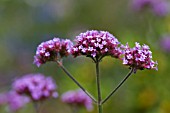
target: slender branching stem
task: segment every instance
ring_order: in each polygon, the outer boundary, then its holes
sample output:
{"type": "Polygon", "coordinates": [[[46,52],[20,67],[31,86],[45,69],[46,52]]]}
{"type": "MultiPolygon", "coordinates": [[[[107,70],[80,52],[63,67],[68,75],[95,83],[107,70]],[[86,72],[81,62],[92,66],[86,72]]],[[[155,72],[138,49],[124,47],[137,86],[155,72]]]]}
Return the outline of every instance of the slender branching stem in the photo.
{"type": "Polygon", "coordinates": [[[122,81],[118,84],[116,88],[112,91],[111,92],[102,102],[103,105],[116,91],[123,85],[123,84],[130,76],[134,71],[134,70],[133,66],[129,72],[122,81]]]}
{"type": "Polygon", "coordinates": [[[101,96],[101,92],[100,88],[101,90],[100,86],[100,82],[99,69],[99,60],[100,59],[96,58],[96,77],[97,89],[98,99],[97,103],[98,107],[98,113],[102,113],[102,106],[101,102],[102,100],[101,96]]]}
{"type": "Polygon", "coordinates": [[[96,59],[94,57],[90,57],[94,62],[95,63],[96,63],[96,59]]]}
{"type": "Polygon", "coordinates": [[[96,99],[81,85],[68,71],[63,65],[62,62],[61,62],[57,60],[58,61],[56,61],[61,68],[72,81],[73,79],[73,82],[83,90],[95,103],[97,103],[96,99]]]}
{"type": "Polygon", "coordinates": [[[105,58],[105,55],[101,55],[103,56],[99,57],[98,62],[100,62],[103,58],[104,56],[105,58]]]}

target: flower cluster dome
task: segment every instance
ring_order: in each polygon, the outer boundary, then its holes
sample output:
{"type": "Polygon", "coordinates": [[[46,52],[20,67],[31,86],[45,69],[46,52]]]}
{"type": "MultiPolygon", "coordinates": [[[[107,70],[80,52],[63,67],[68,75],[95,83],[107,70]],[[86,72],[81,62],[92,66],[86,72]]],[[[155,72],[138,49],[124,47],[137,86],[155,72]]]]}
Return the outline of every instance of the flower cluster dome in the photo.
{"type": "Polygon", "coordinates": [[[73,46],[73,43],[68,39],[63,40],[65,39],[55,38],[54,39],[44,42],[41,43],[37,48],[36,55],[34,57],[34,65],[35,63],[38,67],[42,64],[46,63],[48,61],[54,61],[56,59],[63,58],[61,57],[68,56],[70,54],[72,46],[73,46]]]}
{"type": "Polygon", "coordinates": [[[123,64],[128,65],[131,67],[134,67],[136,69],[141,69],[139,70],[148,69],[156,69],[157,71],[157,62],[154,62],[152,59],[152,52],[150,50],[149,46],[145,45],[145,44],[141,46],[140,44],[136,42],[135,45],[136,46],[132,48],[131,49],[127,43],[126,46],[122,46],[124,49],[124,53],[123,64]]]}
{"type": "Polygon", "coordinates": [[[82,33],[77,36],[76,37],[75,42],[76,40],[76,44],[73,46],[72,53],[73,56],[76,57],[80,55],[85,55],[89,57],[99,57],[108,56],[108,55],[112,56],[116,58],[119,58],[122,52],[118,46],[120,43],[113,35],[106,31],[102,31],[92,30],[90,31],[89,31],[82,33]]]}
{"type": "Polygon", "coordinates": [[[58,97],[58,93],[56,91],[57,86],[56,85],[52,78],[50,77],[45,77],[44,75],[40,74],[29,74],[27,75],[26,75],[22,77],[15,80],[13,84],[13,90],[20,94],[24,94],[30,96],[30,97],[33,101],[37,101],[43,99],[49,98],[50,97],[54,97],[54,98],[58,97]]]}

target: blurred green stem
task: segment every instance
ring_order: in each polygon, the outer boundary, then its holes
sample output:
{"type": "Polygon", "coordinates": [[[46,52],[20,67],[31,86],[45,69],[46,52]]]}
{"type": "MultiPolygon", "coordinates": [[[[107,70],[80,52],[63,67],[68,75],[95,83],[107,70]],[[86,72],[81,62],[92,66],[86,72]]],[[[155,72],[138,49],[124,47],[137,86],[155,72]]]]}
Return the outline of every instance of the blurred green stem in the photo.
{"type": "Polygon", "coordinates": [[[96,79],[97,87],[98,99],[97,103],[98,107],[98,113],[102,113],[102,105],[101,100],[102,102],[101,93],[100,88],[101,90],[100,85],[100,81],[99,68],[99,62],[100,62],[98,58],[96,58],[96,63],[95,61],[96,65],[96,79]]]}
{"type": "Polygon", "coordinates": [[[76,105],[71,106],[73,107],[73,111],[72,109],[73,112],[71,113],[78,113],[79,111],[79,107],[76,105]]]}
{"type": "Polygon", "coordinates": [[[129,72],[122,81],[118,84],[116,88],[112,91],[111,92],[102,102],[103,105],[116,91],[123,85],[123,84],[130,76],[134,71],[134,70],[133,66],[129,72]]]}
{"type": "Polygon", "coordinates": [[[76,85],[80,87],[95,103],[97,103],[96,99],[86,90],[85,89],[77,80],[73,77],[63,65],[62,62],[57,60],[56,63],[57,61],[57,63],[66,74],[68,77],[72,79],[75,84],[76,82],[76,85]]]}
{"type": "Polygon", "coordinates": [[[33,103],[35,110],[36,113],[40,113],[40,103],[38,102],[33,102],[33,103]]]}

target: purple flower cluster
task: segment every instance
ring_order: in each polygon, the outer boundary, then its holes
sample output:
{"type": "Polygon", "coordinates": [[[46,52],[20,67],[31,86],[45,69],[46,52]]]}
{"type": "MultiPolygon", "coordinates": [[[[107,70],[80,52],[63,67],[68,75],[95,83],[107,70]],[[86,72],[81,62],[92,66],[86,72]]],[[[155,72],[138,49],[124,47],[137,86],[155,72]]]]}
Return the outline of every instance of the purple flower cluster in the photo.
{"type": "Polygon", "coordinates": [[[9,91],[11,92],[5,93],[0,95],[0,99],[2,103],[0,103],[1,104],[7,104],[10,111],[16,111],[23,107],[23,106],[29,102],[30,102],[30,99],[28,97],[24,96],[22,96],[14,91],[9,91]],[[3,99],[3,103],[2,101],[3,99]]]}
{"type": "Polygon", "coordinates": [[[131,67],[134,67],[136,69],[141,69],[139,70],[148,69],[156,69],[157,71],[157,62],[154,62],[152,59],[152,52],[148,49],[150,49],[149,46],[145,45],[145,44],[141,46],[140,44],[136,42],[135,45],[136,46],[132,48],[131,49],[127,43],[126,46],[122,46],[124,49],[124,53],[123,64],[128,65],[131,67]]]}
{"type": "Polygon", "coordinates": [[[106,31],[102,31],[93,30],[83,33],[79,34],[76,38],[76,46],[75,44],[72,50],[72,54],[75,58],[76,57],[80,55],[85,55],[89,57],[99,57],[108,56],[108,55],[112,56],[116,58],[119,58],[122,52],[118,46],[120,43],[113,35],[106,31]]]}
{"type": "Polygon", "coordinates": [[[150,8],[153,13],[159,16],[165,16],[169,11],[168,6],[168,2],[165,0],[133,0],[132,4],[134,9],[138,11],[140,11],[146,7],[150,8]]]}
{"type": "MultiPolygon", "coordinates": [[[[124,57],[123,60],[123,64],[128,65],[131,67],[142,70],[146,68],[147,69],[157,69],[156,65],[158,64],[152,60],[152,53],[147,45],[140,46],[138,42],[134,48],[130,48],[128,45],[120,47],[120,43],[117,38],[116,39],[113,35],[106,31],[104,31],[90,30],[83,33],[80,33],[75,39],[76,44],[74,46],[73,44],[70,40],[66,39],[67,40],[60,40],[59,38],[55,38],[52,40],[47,41],[42,43],[38,46],[34,61],[34,62],[38,67],[42,64],[48,61],[53,61],[57,60],[62,57],[71,54],[75,57],[79,56],[80,55],[84,55],[88,57],[90,57],[94,60],[98,60],[100,61],[103,57],[107,56],[111,56],[115,58],[118,58],[122,60],[122,56],[124,57]]],[[[142,3],[139,5],[146,3],[151,3],[152,0],[143,0],[143,2],[138,0],[136,0],[137,4],[138,2],[142,3]]],[[[137,6],[140,7],[142,6],[137,6]]]]}
{"type": "Polygon", "coordinates": [[[38,67],[42,64],[46,63],[48,61],[53,61],[57,59],[59,59],[65,56],[68,56],[70,54],[72,46],[73,46],[73,44],[69,39],[65,39],[64,41],[64,39],[54,38],[53,40],[45,41],[47,42],[42,42],[37,48],[36,55],[34,57],[34,65],[35,63],[38,67]]]}
{"type": "Polygon", "coordinates": [[[18,110],[23,107],[23,106],[29,102],[30,102],[30,99],[28,97],[19,95],[19,94],[14,91],[12,91],[8,93],[7,96],[7,103],[9,107],[10,110],[14,111],[18,110]]]}
{"type": "Polygon", "coordinates": [[[92,100],[92,99],[85,94],[82,90],[76,90],[74,91],[69,91],[63,94],[62,96],[62,100],[63,102],[68,104],[71,105],[81,106],[85,106],[88,111],[91,111],[93,109],[92,100]]]}
{"type": "Polygon", "coordinates": [[[15,80],[13,84],[13,90],[20,94],[24,94],[30,96],[30,98],[34,101],[36,101],[44,99],[51,97],[55,97],[54,98],[58,97],[58,93],[56,91],[56,87],[57,87],[52,78],[50,77],[45,77],[44,75],[40,74],[30,74],[26,75],[22,77],[15,80]]]}

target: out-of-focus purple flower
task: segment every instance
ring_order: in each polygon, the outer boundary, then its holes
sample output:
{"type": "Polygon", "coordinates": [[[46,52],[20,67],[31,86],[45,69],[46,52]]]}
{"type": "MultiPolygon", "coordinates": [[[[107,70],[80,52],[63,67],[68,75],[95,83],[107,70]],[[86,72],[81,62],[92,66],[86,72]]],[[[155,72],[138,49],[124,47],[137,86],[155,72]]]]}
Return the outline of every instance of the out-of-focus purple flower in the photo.
{"type": "Polygon", "coordinates": [[[154,4],[156,5],[153,5],[153,11],[156,15],[160,16],[164,16],[168,14],[169,12],[169,5],[170,5],[167,1],[163,0],[156,0],[154,4]],[[156,1],[157,1],[157,2],[156,3],[156,1]]]}
{"type": "Polygon", "coordinates": [[[168,5],[169,3],[165,0],[133,0],[132,3],[132,5],[135,11],[140,11],[146,8],[148,8],[156,15],[160,16],[164,16],[168,14],[169,10],[168,5]]]}
{"type": "Polygon", "coordinates": [[[6,93],[5,95],[5,93],[1,93],[0,96],[0,105],[3,105],[7,103],[6,93]]]}
{"type": "Polygon", "coordinates": [[[154,0],[133,0],[132,3],[134,9],[138,11],[141,10],[146,7],[152,7],[152,1],[154,0]]]}
{"type": "Polygon", "coordinates": [[[145,69],[153,69],[157,70],[157,62],[154,62],[152,59],[152,52],[150,50],[149,46],[145,45],[145,44],[141,46],[140,44],[136,42],[135,45],[136,46],[132,48],[131,49],[127,43],[126,46],[122,46],[124,49],[124,53],[123,64],[128,65],[131,67],[133,67],[137,70],[138,69],[142,70],[145,69]]]}
{"type": "Polygon", "coordinates": [[[8,93],[6,97],[7,97],[7,104],[10,110],[12,111],[16,111],[22,108],[23,106],[24,108],[24,105],[30,102],[30,99],[28,97],[24,96],[22,96],[14,91],[12,91],[8,93]]]}
{"type": "Polygon", "coordinates": [[[22,77],[15,80],[13,84],[13,90],[14,90],[20,94],[24,94],[30,96],[30,98],[34,101],[36,101],[44,99],[51,97],[55,97],[54,98],[58,97],[58,92],[57,94],[56,89],[57,87],[55,83],[51,77],[45,77],[44,75],[40,74],[29,74],[27,75],[26,75],[22,77]]]}
{"type": "Polygon", "coordinates": [[[14,91],[10,91],[6,93],[0,95],[0,101],[1,101],[0,105],[3,105],[1,104],[6,105],[7,105],[10,111],[16,111],[20,109],[26,105],[26,104],[30,102],[30,99],[28,97],[24,96],[23,96],[19,94],[14,91]]]}
{"type": "Polygon", "coordinates": [[[37,48],[36,55],[34,57],[34,65],[35,63],[38,67],[42,64],[46,63],[48,61],[53,61],[57,59],[59,59],[65,56],[68,56],[70,54],[73,44],[69,39],[65,39],[64,41],[64,39],[54,38],[53,40],[45,41],[47,42],[42,42],[37,48]]]}
{"type": "Polygon", "coordinates": [[[72,54],[75,58],[76,57],[80,55],[85,55],[89,57],[101,57],[110,55],[111,56],[117,58],[119,58],[122,53],[122,52],[118,46],[120,43],[113,35],[106,31],[102,31],[93,30],[89,31],[82,33],[77,36],[76,37],[75,42],[76,40],[76,44],[73,48],[72,50],[72,54]]]}
{"type": "Polygon", "coordinates": [[[82,90],[76,90],[74,91],[69,91],[63,94],[62,96],[62,100],[63,102],[68,104],[71,105],[81,106],[85,106],[88,111],[91,111],[93,109],[92,100],[92,99],[85,94],[82,90]]]}
{"type": "Polygon", "coordinates": [[[165,52],[170,52],[170,36],[166,35],[167,36],[163,36],[161,39],[160,43],[161,49],[165,52]]]}

